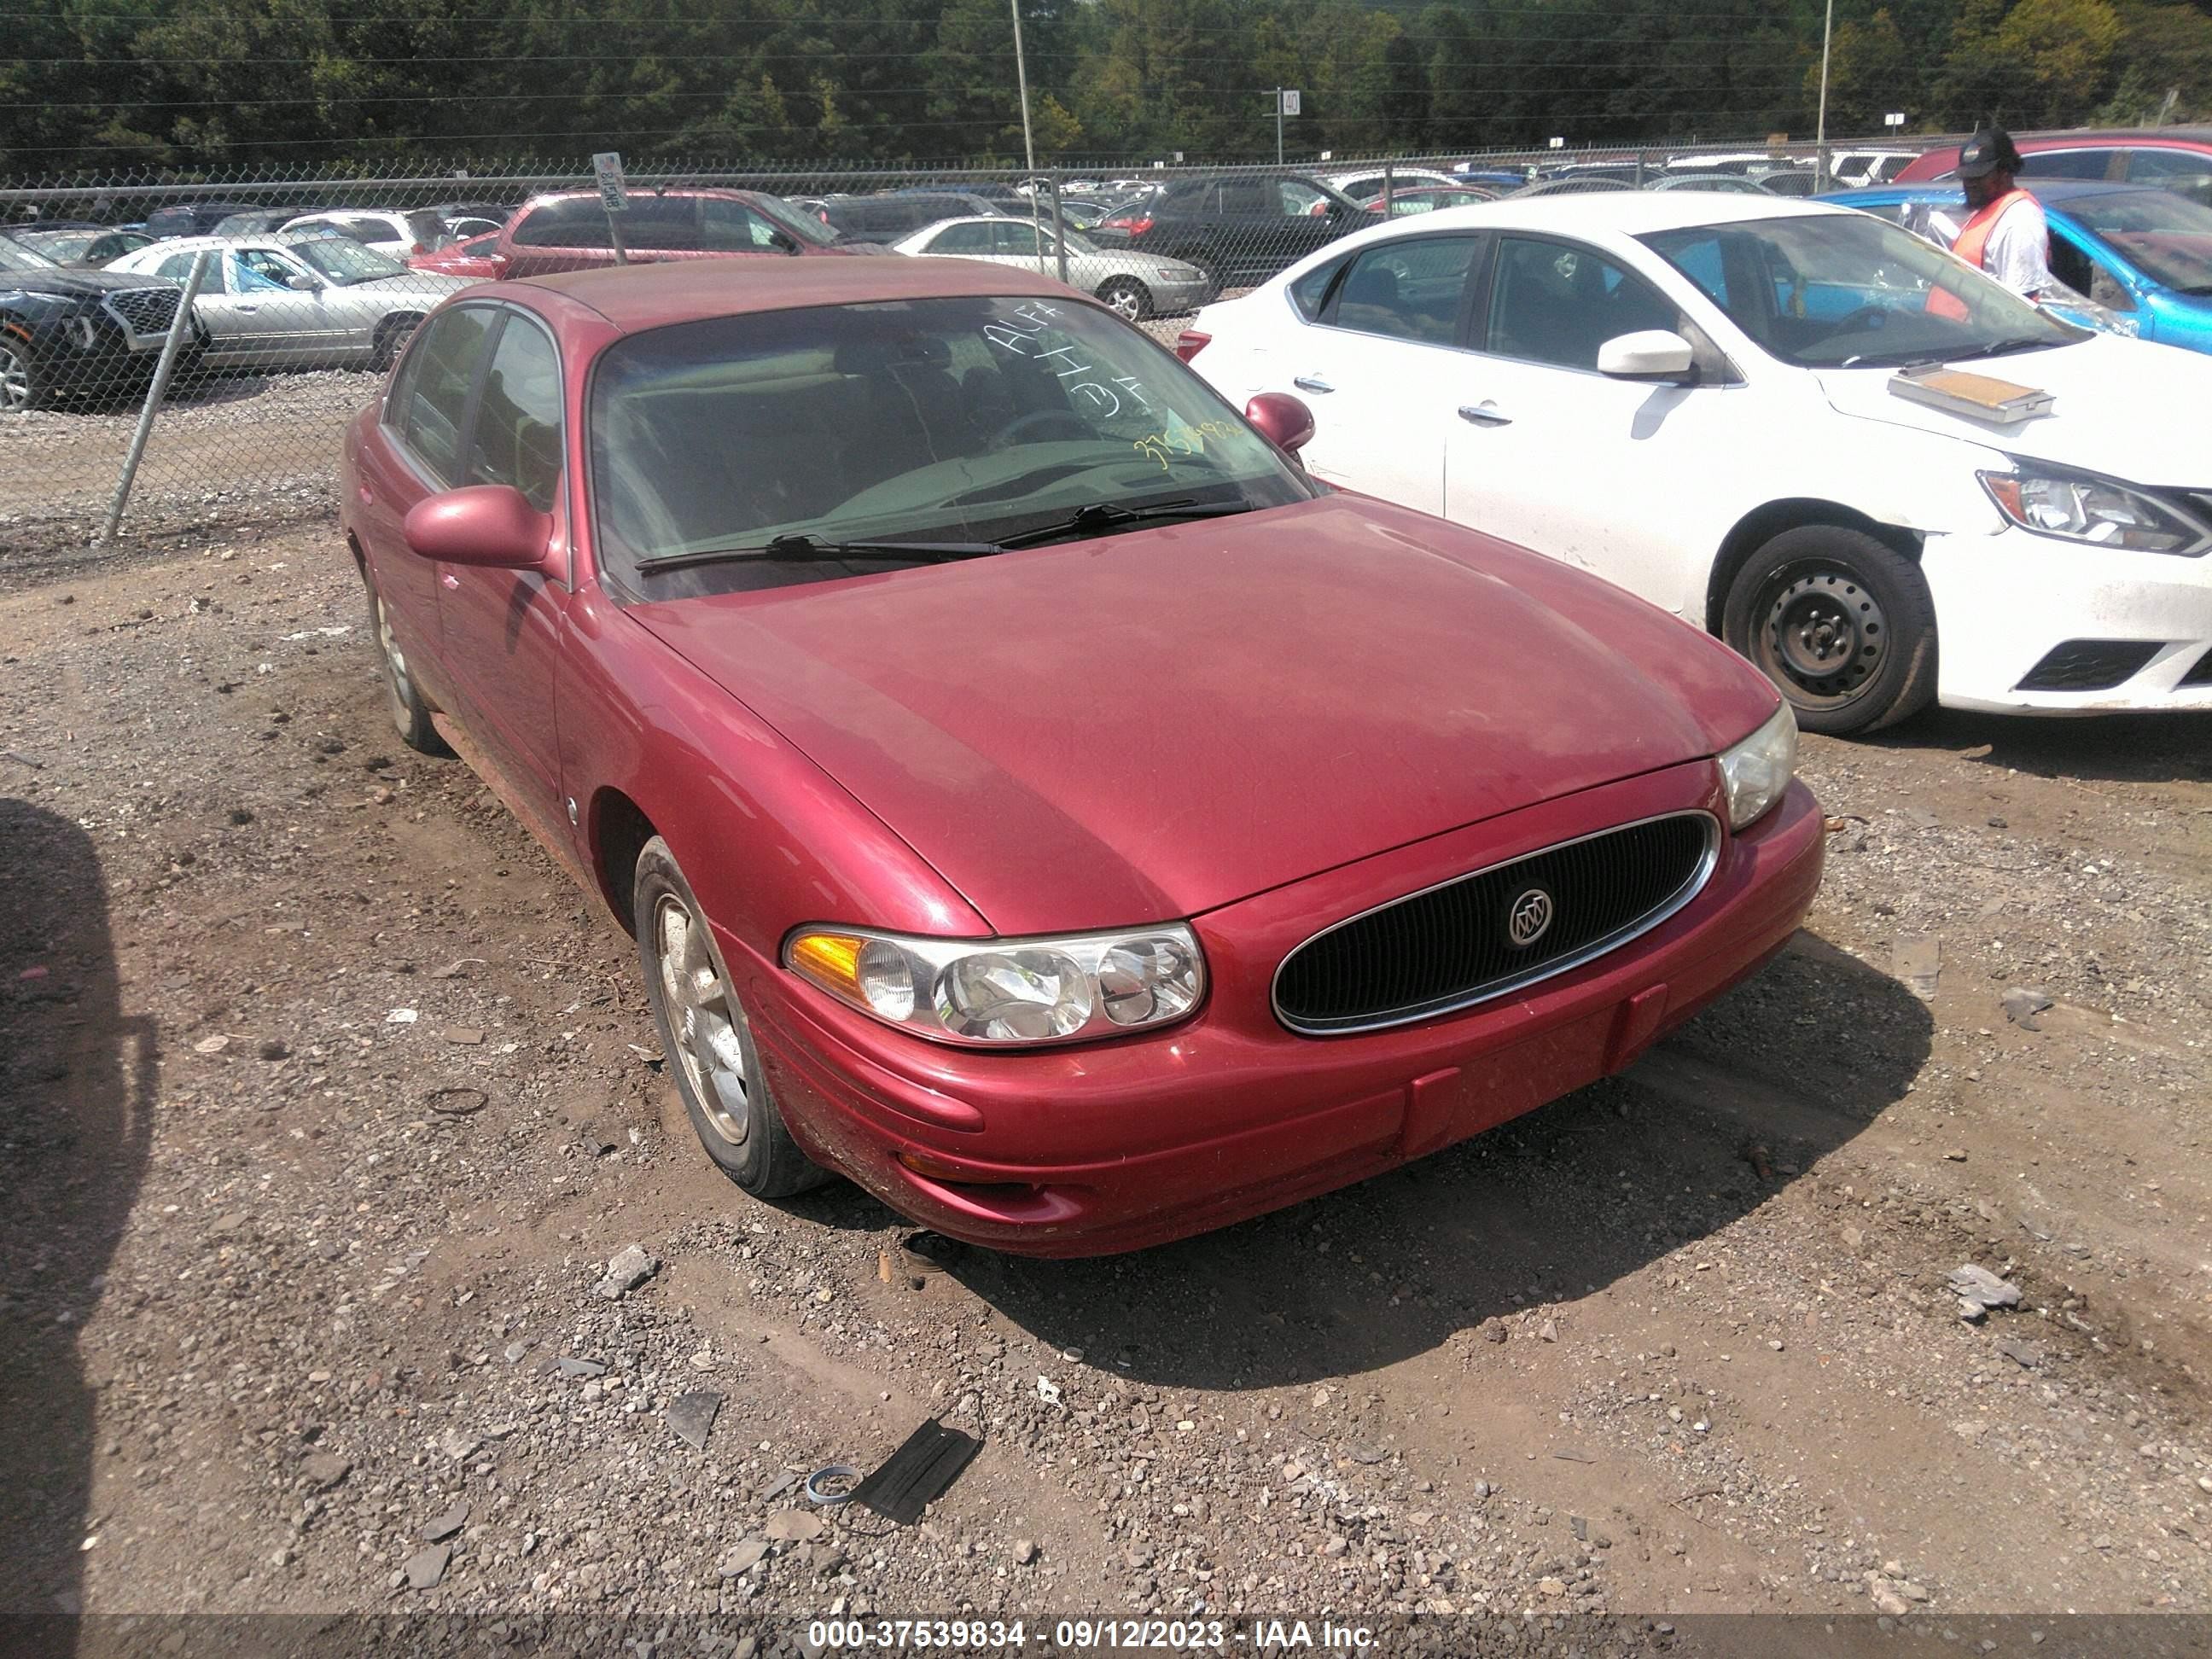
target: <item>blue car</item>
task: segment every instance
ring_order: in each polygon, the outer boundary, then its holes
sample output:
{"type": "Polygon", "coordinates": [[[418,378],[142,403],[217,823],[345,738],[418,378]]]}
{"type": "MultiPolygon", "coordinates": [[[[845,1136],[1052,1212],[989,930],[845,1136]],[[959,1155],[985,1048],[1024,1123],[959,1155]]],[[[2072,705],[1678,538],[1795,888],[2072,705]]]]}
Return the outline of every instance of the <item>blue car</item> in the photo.
{"type": "MultiPolygon", "coordinates": [[[[2037,178],[2029,185],[2045,210],[2051,230],[2048,259],[2053,276],[2092,303],[2087,309],[2105,315],[2078,317],[2068,304],[2046,307],[2069,319],[2199,352],[2212,352],[2212,208],[2169,191],[2122,183],[2037,178]]],[[[1959,188],[1953,184],[1891,185],[1826,193],[1818,200],[1866,210],[1948,246],[1967,216],[1959,188]]]]}

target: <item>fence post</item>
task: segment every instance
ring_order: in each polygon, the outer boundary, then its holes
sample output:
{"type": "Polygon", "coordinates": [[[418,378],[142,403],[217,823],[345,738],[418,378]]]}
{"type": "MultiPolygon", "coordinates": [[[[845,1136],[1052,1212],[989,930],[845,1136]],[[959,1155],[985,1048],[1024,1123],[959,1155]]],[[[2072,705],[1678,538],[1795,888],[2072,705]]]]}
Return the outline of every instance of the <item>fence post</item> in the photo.
{"type": "Polygon", "coordinates": [[[203,249],[194,258],[143,405],[98,544],[104,545],[112,541],[131,494],[155,416],[165,397],[183,341],[191,329],[194,305],[215,251],[203,249]]]}
{"type": "Polygon", "coordinates": [[[1062,208],[1060,169],[1055,165],[1049,169],[1049,187],[1052,194],[1054,237],[1057,253],[1057,277],[1064,285],[1067,281],[1067,257],[1062,208]]]}
{"type": "Polygon", "coordinates": [[[1382,217],[1386,223],[1392,216],[1392,198],[1395,190],[1395,161],[1386,160],[1384,170],[1382,200],[1382,217]]]}
{"type": "Polygon", "coordinates": [[[1635,185],[1639,190],[1644,187],[1646,181],[1647,151],[1639,148],[1636,154],[1635,185]]]}

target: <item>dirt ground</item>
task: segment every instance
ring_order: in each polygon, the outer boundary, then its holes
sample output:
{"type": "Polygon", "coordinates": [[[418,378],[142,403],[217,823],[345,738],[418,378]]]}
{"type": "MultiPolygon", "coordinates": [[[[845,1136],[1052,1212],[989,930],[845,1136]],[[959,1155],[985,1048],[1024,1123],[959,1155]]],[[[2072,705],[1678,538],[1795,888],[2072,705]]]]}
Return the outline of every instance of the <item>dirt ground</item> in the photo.
{"type": "Polygon", "coordinates": [[[2212,721],[1925,720],[1874,744],[1808,740],[1802,766],[1832,817],[1826,888],[1793,949],[1631,1073],[1386,1178],[1167,1249],[1073,1264],[902,1252],[901,1219],[843,1186],[774,1209],[744,1199],[698,1152],[662,1067],[629,945],[463,768],[399,746],[374,684],[359,589],[327,526],[135,556],[0,568],[0,1611],[710,1613],[1274,1614],[1601,1614],[1648,1633],[1700,1612],[1882,1613],[1913,1624],[1984,1613],[2212,1611],[2212,721]],[[788,1480],[830,1462],[872,1468],[928,1416],[981,1436],[979,1458],[919,1528],[809,1510],[788,1480]],[[1966,1322],[1946,1276],[1972,1263],[2019,1287],[2021,1304],[1966,1322]],[[608,1259],[635,1241],[661,1266],[619,1299],[595,1293],[608,1259]],[[702,1449],[671,1429],[672,1401],[721,1396],[702,1449]]]}

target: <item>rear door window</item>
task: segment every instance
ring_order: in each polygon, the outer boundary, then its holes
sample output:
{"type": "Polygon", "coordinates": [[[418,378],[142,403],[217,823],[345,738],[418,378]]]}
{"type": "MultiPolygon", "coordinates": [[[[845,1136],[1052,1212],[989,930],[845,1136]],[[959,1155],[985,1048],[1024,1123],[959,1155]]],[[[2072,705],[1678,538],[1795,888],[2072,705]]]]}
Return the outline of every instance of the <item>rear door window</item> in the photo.
{"type": "Polygon", "coordinates": [[[2111,149],[2077,149],[2033,152],[2023,155],[2020,176],[2027,178],[2102,179],[2119,175],[2116,170],[2124,160],[2124,153],[2111,149]]]}
{"type": "Polygon", "coordinates": [[[2161,188],[2212,206],[2212,154],[2145,148],[2129,152],[2125,177],[2128,181],[2161,188]]]}
{"type": "Polygon", "coordinates": [[[402,437],[422,464],[440,483],[451,488],[462,481],[460,443],[468,399],[498,313],[486,307],[471,306],[447,312],[435,319],[410,356],[410,368],[398,423],[402,437]]]}
{"type": "Polygon", "coordinates": [[[515,228],[512,239],[517,246],[568,248],[605,249],[611,246],[606,213],[596,198],[578,198],[548,202],[531,210],[515,228]]]}
{"type": "Polygon", "coordinates": [[[1477,236],[1425,236],[1370,247],[1356,257],[1333,301],[1330,320],[1338,327],[1389,338],[1447,347],[1457,343],[1462,301],[1482,242],[1477,236]]]}

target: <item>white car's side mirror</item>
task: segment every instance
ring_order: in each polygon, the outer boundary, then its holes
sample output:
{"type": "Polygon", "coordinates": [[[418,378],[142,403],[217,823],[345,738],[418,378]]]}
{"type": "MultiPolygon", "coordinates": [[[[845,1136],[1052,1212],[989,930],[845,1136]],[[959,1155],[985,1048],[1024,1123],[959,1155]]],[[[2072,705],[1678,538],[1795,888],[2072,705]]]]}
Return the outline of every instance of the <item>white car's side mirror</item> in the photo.
{"type": "Polygon", "coordinates": [[[1600,373],[1611,377],[1630,380],[1678,380],[1691,374],[1694,350],[1688,341],[1671,331],[1650,330],[1619,336],[1601,344],[1595,366],[1600,373]]]}

